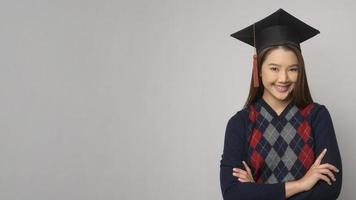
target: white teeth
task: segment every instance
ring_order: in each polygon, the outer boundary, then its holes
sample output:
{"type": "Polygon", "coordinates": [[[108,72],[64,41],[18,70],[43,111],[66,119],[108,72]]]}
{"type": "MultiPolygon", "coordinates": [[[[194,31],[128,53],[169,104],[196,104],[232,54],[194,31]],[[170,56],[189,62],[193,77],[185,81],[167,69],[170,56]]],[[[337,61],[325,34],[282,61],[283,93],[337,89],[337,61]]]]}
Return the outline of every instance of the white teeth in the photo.
{"type": "Polygon", "coordinates": [[[289,86],[275,86],[275,87],[278,92],[284,92],[288,91],[289,86]]]}

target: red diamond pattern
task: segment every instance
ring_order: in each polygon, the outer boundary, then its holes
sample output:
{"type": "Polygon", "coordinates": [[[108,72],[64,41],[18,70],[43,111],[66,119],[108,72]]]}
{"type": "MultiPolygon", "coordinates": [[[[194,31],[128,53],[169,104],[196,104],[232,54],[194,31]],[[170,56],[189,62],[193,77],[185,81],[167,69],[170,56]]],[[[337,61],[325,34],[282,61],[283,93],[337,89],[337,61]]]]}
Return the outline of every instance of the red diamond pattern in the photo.
{"type": "Polygon", "coordinates": [[[312,148],[307,144],[305,144],[301,150],[301,152],[300,152],[298,157],[301,162],[306,169],[309,169],[313,163],[314,161],[314,153],[312,148]]]}
{"type": "Polygon", "coordinates": [[[262,136],[259,130],[260,129],[255,128],[252,133],[251,136],[250,140],[249,141],[250,146],[254,148],[255,149],[258,143],[259,143],[262,136]]]}
{"type": "Polygon", "coordinates": [[[255,171],[259,171],[263,164],[264,163],[264,159],[258,152],[254,150],[251,157],[251,161],[250,161],[252,165],[253,166],[254,166],[255,171]]]}
{"type": "Polygon", "coordinates": [[[249,118],[253,123],[256,122],[257,118],[259,113],[256,111],[255,107],[251,105],[250,107],[249,118]]]}
{"type": "Polygon", "coordinates": [[[297,132],[301,138],[302,138],[304,142],[307,142],[310,136],[311,130],[311,129],[308,122],[307,121],[303,121],[300,125],[297,130],[297,132]]]}

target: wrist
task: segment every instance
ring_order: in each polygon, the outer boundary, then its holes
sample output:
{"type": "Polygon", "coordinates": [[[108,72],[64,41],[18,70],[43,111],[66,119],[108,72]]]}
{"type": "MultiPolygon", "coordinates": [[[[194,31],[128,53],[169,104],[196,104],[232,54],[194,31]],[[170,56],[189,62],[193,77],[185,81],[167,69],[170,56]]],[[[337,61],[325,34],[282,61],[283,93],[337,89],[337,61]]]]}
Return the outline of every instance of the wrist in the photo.
{"type": "Polygon", "coordinates": [[[295,185],[297,186],[295,186],[298,190],[298,191],[302,192],[307,191],[303,186],[301,179],[293,181],[294,183],[295,181],[295,185]]]}
{"type": "Polygon", "coordinates": [[[286,198],[288,198],[296,194],[304,191],[304,189],[302,187],[301,181],[299,180],[295,180],[297,181],[291,181],[285,182],[285,188],[286,194],[286,198]]]}

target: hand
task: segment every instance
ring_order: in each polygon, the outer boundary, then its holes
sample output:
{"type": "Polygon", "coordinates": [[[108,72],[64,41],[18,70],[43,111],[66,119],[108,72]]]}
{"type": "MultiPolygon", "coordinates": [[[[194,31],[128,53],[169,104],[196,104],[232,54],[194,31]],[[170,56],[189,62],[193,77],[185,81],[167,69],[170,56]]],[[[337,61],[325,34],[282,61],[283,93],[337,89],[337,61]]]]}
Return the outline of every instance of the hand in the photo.
{"type": "Polygon", "coordinates": [[[319,180],[322,180],[326,182],[330,185],[332,184],[330,178],[334,181],[336,181],[335,177],[331,170],[336,171],[334,172],[339,172],[339,171],[336,167],[332,165],[327,163],[323,164],[320,164],[322,160],[326,153],[327,149],[324,149],[315,161],[314,163],[304,176],[304,177],[298,180],[303,190],[306,191],[310,190],[319,180]]]}
{"type": "Polygon", "coordinates": [[[244,166],[247,171],[243,170],[239,168],[233,168],[233,176],[237,177],[240,182],[255,182],[252,175],[251,170],[248,166],[244,160],[243,162],[244,166]]]}

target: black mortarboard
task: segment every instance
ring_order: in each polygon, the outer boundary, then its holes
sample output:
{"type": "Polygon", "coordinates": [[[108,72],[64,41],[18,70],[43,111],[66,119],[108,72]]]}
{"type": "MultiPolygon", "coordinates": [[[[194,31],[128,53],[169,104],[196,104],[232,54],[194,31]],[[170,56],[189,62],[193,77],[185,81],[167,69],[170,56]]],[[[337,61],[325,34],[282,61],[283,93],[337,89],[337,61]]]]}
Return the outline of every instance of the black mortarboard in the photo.
{"type": "Polygon", "coordinates": [[[320,33],[318,30],[310,26],[288,13],[282,9],[280,9],[275,12],[261,20],[235,33],[231,34],[231,36],[248,44],[255,47],[258,54],[261,50],[267,47],[276,45],[285,44],[290,44],[294,45],[300,49],[300,45],[299,44],[320,33]]]}
{"type": "MultiPolygon", "coordinates": [[[[300,43],[301,43],[316,35],[321,32],[310,26],[288,13],[282,9],[278,9],[278,10],[270,15],[259,21],[239,31],[230,35],[233,37],[254,47],[257,53],[257,54],[267,47],[286,44],[290,44],[295,46],[300,49],[300,43]]],[[[258,56],[254,55],[254,64],[253,73],[254,87],[258,87],[257,57],[258,56]]]]}

